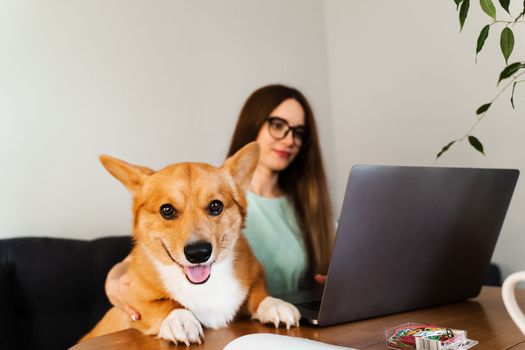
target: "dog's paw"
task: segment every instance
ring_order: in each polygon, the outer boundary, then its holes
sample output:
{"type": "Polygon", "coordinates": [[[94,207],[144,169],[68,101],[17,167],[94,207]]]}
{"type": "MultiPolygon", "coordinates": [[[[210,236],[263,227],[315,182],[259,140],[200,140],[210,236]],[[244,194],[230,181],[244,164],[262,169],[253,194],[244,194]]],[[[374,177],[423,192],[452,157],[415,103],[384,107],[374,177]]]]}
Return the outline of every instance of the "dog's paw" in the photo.
{"type": "Polygon", "coordinates": [[[196,343],[201,344],[203,337],[203,330],[200,323],[191,312],[185,309],[175,309],[170,313],[162,323],[158,337],[171,341],[177,344],[180,342],[188,346],[192,343],[196,343]]]}
{"type": "Polygon", "coordinates": [[[260,303],[254,316],[252,317],[258,319],[262,323],[273,323],[276,328],[278,328],[280,323],[285,324],[288,330],[291,326],[299,326],[300,314],[296,307],[289,303],[279,299],[268,296],[260,303]]]}

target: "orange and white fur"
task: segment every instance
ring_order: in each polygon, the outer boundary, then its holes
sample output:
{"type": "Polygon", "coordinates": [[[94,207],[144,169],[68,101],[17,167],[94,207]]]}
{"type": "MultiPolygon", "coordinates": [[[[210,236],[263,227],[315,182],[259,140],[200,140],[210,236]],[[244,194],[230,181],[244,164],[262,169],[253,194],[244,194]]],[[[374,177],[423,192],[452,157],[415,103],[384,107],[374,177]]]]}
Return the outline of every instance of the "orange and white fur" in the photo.
{"type": "Polygon", "coordinates": [[[263,323],[283,324],[288,328],[299,324],[300,314],[293,305],[268,295],[263,270],[242,234],[247,205],[245,194],[258,161],[259,147],[255,142],[247,145],[230,158],[219,168],[201,163],[183,163],[171,165],[157,172],[147,168],[130,164],[108,156],[100,156],[101,162],[110,173],[127,187],[133,198],[133,236],[135,244],[130,255],[128,273],[131,281],[127,301],[141,313],[140,321],[131,321],[123,311],[114,307],[108,311],[100,322],[82,340],[129,328],[135,328],[149,335],[154,335],[176,343],[200,343],[203,339],[203,327],[218,328],[227,326],[237,314],[244,313],[263,323]]]}

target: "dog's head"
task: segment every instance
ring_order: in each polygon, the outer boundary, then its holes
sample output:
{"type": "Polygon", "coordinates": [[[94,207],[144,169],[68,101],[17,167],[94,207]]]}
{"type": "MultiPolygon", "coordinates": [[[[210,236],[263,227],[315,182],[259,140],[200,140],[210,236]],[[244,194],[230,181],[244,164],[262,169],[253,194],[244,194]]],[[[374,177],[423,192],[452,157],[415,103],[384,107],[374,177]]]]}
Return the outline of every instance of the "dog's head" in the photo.
{"type": "Polygon", "coordinates": [[[157,172],[145,167],[135,165],[104,155],[100,157],[102,163],[107,170],[127,187],[133,198],[133,234],[137,245],[141,245],[158,260],[164,264],[178,264],[184,271],[189,281],[195,284],[205,283],[209,277],[212,264],[221,261],[231,254],[242,228],[246,211],[245,191],[248,187],[259,158],[259,146],[254,142],[247,145],[231,157],[219,168],[201,163],[183,163],[171,165],[157,172]]]}

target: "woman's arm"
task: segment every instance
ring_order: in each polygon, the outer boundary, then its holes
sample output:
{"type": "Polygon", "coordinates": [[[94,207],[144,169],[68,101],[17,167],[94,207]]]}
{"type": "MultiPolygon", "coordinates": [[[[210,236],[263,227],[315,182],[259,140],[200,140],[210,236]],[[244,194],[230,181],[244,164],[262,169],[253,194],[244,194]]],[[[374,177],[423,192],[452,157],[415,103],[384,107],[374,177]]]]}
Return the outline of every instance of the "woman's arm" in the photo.
{"type": "Polygon", "coordinates": [[[127,273],[130,260],[132,256],[128,256],[121,262],[115,265],[108,273],[105,284],[105,291],[111,304],[125,312],[134,321],[140,320],[141,316],[137,310],[127,303],[127,294],[130,283],[130,279],[127,273]]]}

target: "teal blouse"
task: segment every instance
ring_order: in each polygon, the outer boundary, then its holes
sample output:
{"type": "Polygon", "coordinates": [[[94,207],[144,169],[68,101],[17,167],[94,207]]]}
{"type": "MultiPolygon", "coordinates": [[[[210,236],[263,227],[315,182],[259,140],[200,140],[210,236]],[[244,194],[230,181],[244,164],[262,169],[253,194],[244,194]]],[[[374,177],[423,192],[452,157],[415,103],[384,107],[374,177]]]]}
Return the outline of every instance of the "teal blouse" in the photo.
{"type": "Polygon", "coordinates": [[[297,223],[293,207],[286,197],[272,198],[261,197],[251,192],[247,192],[247,198],[248,206],[244,234],[255,255],[264,268],[266,275],[268,290],[271,295],[294,292],[298,290],[300,284],[304,279],[307,266],[307,257],[302,235],[297,223]]]}

